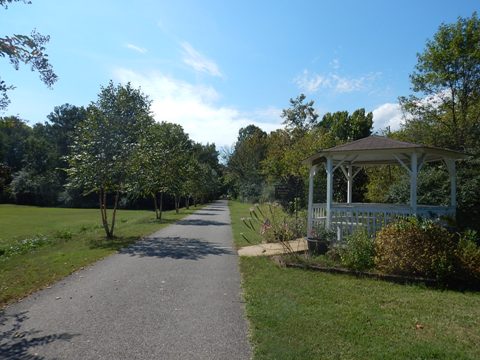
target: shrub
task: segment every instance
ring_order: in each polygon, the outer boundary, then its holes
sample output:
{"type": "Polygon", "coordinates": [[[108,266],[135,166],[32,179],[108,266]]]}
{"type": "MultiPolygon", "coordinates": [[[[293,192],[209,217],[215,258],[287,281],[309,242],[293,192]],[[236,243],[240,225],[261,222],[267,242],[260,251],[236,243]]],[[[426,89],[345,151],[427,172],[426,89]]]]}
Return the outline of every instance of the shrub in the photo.
{"type": "Polygon", "coordinates": [[[461,235],[459,241],[455,250],[455,254],[457,262],[457,278],[464,283],[470,284],[476,286],[480,286],[480,247],[477,241],[477,233],[474,231],[467,231],[461,235]]]}
{"type": "Polygon", "coordinates": [[[450,233],[444,228],[430,220],[423,220],[413,217],[400,219],[384,227],[377,235],[375,242],[376,255],[375,258],[375,264],[379,270],[386,273],[410,276],[418,276],[434,278],[440,280],[444,280],[452,275],[453,271],[455,243],[453,234],[450,233]]]}
{"type": "Polygon", "coordinates": [[[355,231],[352,235],[346,237],[344,247],[340,248],[340,257],[342,265],[350,269],[356,270],[360,271],[370,269],[374,267],[375,245],[373,238],[368,235],[364,229],[355,231]]]}

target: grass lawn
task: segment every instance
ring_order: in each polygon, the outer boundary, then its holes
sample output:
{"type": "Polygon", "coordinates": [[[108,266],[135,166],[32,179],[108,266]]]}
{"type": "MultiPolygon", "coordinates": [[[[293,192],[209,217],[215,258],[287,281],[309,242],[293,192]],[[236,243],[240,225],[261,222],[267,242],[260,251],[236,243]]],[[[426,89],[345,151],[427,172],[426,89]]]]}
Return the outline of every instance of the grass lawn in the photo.
{"type": "Polygon", "coordinates": [[[0,248],[16,244],[20,241],[41,234],[48,239],[49,243],[23,254],[14,255],[10,257],[0,256],[0,306],[20,298],[36,290],[56,281],[82,267],[113,253],[120,248],[173,222],[195,211],[193,207],[188,210],[182,208],[178,215],[173,211],[164,212],[162,223],[155,221],[154,211],[140,211],[122,210],[118,211],[115,233],[116,240],[106,240],[104,231],[100,224],[100,214],[98,209],[81,209],[45,208],[26,206],[0,205],[0,248]]]}
{"type": "MultiPolygon", "coordinates": [[[[361,279],[344,275],[327,274],[300,269],[280,268],[266,257],[256,258],[244,258],[240,260],[247,314],[250,322],[252,340],[254,347],[254,359],[480,359],[480,293],[444,291],[417,286],[399,285],[377,280],[361,279]]],[[[233,203],[232,220],[234,216],[242,217],[241,205],[233,203]]],[[[234,228],[235,241],[240,241],[239,228],[234,228]]],[[[248,206],[243,207],[248,214],[248,206]]]]}

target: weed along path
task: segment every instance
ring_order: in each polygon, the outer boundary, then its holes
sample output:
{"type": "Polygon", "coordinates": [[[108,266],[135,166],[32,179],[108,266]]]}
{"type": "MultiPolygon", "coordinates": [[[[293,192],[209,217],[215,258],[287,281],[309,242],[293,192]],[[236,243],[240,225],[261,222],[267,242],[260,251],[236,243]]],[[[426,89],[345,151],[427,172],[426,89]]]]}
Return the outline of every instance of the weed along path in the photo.
{"type": "Polygon", "coordinates": [[[237,256],[233,246],[229,212],[226,201],[218,201],[110,257],[71,275],[50,288],[38,292],[20,302],[6,308],[0,315],[0,359],[250,359],[251,352],[247,337],[247,327],[241,295],[237,256]]]}

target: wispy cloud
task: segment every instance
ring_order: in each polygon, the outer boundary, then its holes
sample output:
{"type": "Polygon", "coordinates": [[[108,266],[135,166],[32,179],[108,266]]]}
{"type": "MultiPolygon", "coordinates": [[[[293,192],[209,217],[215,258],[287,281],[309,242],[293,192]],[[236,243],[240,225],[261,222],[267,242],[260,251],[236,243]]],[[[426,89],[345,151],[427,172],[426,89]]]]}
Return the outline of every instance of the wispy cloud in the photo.
{"type": "Polygon", "coordinates": [[[338,70],[340,67],[340,63],[339,59],[335,58],[330,62],[330,66],[335,70],[338,70]]]}
{"type": "Polygon", "coordinates": [[[276,117],[278,110],[273,108],[259,109],[249,112],[244,112],[230,106],[222,106],[217,104],[220,96],[216,90],[210,86],[198,85],[173,78],[159,72],[139,72],[123,68],[118,68],[113,71],[114,79],[123,83],[130,82],[135,86],[140,87],[153,101],[152,108],[156,121],[167,121],[180,124],[191,137],[195,141],[204,143],[208,142],[215,143],[218,147],[231,145],[236,141],[239,129],[253,123],[266,131],[272,131],[281,127],[281,119],[276,117]]]}
{"type": "MultiPolygon", "coordinates": [[[[300,90],[309,93],[316,92],[321,89],[330,89],[337,93],[346,93],[368,89],[376,78],[381,74],[379,73],[372,73],[359,77],[348,77],[340,76],[334,73],[324,75],[315,73],[311,73],[305,69],[302,74],[298,76],[293,80],[300,90]]],[[[339,66],[337,62],[331,66],[339,66]]]]}
{"type": "Polygon", "coordinates": [[[130,43],[126,43],[124,46],[129,49],[137,52],[143,54],[147,53],[147,49],[130,43]]]}
{"type": "Polygon", "coordinates": [[[318,74],[309,74],[308,70],[304,70],[302,74],[294,79],[295,84],[303,91],[308,93],[312,93],[317,91],[321,88],[331,87],[330,79],[318,74]]]}
{"type": "Polygon", "coordinates": [[[187,42],[183,42],[179,45],[181,45],[183,53],[183,62],[194,69],[195,71],[202,72],[206,73],[212,76],[223,77],[223,76],[217,64],[193,48],[193,46],[187,42]]]}
{"type": "Polygon", "coordinates": [[[373,110],[373,126],[376,131],[380,130],[385,129],[389,126],[391,131],[398,130],[403,122],[404,120],[402,112],[399,104],[395,103],[386,103],[379,106],[373,110]]]}

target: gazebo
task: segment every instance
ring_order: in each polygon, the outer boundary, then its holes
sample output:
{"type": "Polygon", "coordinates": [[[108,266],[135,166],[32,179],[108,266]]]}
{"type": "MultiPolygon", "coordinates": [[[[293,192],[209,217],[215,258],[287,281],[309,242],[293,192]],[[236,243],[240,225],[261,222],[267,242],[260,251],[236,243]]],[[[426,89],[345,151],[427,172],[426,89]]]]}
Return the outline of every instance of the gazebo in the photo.
{"type": "Polygon", "coordinates": [[[448,216],[454,217],[456,209],[456,172],[455,161],[466,157],[465,154],[455,151],[395,140],[385,137],[374,135],[348,143],[323,150],[305,160],[310,167],[308,202],[308,237],[312,236],[312,230],[320,226],[336,232],[338,240],[362,226],[372,237],[383,226],[396,217],[412,215],[433,218],[448,216]],[[407,204],[352,203],[352,188],[355,177],[362,168],[379,165],[400,165],[407,171],[410,177],[410,200],[407,204]],[[450,206],[418,205],[417,200],[417,175],[424,164],[435,161],[444,162],[449,172],[450,184],[450,206]],[[318,171],[323,165],[326,171],[327,180],[326,203],[313,203],[314,178],[318,171]],[[333,203],[333,181],[334,173],[339,168],[347,180],[347,190],[346,203],[333,203]]]}

